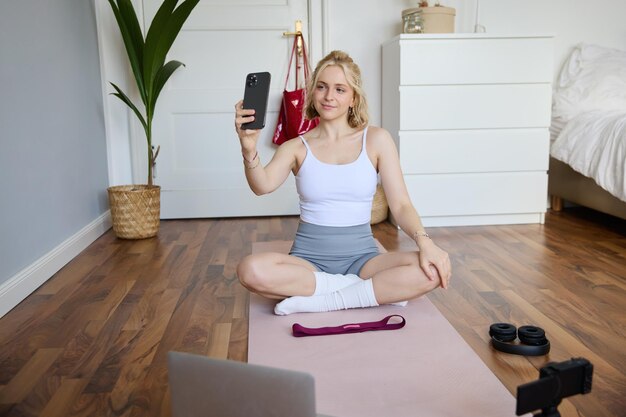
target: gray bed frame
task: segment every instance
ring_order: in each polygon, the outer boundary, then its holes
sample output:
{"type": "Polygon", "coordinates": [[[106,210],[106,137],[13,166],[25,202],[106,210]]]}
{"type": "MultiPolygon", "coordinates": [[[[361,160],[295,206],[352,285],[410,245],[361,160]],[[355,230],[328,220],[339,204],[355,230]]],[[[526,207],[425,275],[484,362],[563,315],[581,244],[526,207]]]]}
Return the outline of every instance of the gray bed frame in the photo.
{"type": "Polygon", "coordinates": [[[624,219],[626,219],[626,202],[620,200],[596,184],[594,180],[575,171],[568,165],[558,160],[550,157],[548,191],[551,198],[551,205],[553,210],[558,211],[562,209],[564,200],[624,219]]]}

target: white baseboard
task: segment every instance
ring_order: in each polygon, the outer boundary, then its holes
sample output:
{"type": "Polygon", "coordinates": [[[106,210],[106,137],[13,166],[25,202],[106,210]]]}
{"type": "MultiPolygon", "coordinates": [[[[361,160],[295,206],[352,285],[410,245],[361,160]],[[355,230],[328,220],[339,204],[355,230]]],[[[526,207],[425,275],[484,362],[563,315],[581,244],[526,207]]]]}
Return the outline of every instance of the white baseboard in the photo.
{"type": "Polygon", "coordinates": [[[76,256],[110,228],[112,224],[110,211],[107,211],[61,244],[0,285],[0,318],[8,312],[44,283],[76,256]]]}

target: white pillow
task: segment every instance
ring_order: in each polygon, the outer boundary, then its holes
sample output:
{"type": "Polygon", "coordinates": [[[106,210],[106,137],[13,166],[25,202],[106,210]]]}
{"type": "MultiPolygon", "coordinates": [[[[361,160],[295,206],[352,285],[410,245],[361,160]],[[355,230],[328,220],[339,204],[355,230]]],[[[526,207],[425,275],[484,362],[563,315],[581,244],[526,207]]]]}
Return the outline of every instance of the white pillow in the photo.
{"type": "Polygon", "coordinates": [[[553,99],[553,118],[566,122],[583,112],[598,110],[626,110],[626,52],[589,44],[581,44],[576,46],[565,62],[555,85],[553,99]]]}

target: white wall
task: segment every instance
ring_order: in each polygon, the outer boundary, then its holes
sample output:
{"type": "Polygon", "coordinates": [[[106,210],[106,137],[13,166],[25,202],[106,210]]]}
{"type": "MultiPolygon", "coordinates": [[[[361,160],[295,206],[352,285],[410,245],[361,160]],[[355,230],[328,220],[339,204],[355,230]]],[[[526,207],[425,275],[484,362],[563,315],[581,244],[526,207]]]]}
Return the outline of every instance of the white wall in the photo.
{"type": "Polygon", "coordinates": [[[0,2],[0,83],[2,90],[0,97],[0,237],[0,317],[23,299],[110,227],[108,220],[106,146],[94,8],[91,2],[68,0],[44,1],[24,0],[13,2],[0,2]]]}
{"type": "Polygon", "coordinates": [[[520,1],[506,0],[480,0],[480,20],[489,32],[527,33],[533,31],[544,33],[550,33],[555,35],[555,72],[560,71],[561,66],[572,46],[582,42],[591,43],[626,50],[626,25],[623,21],[626,17],[626,0],[596,0],[592,1],[578,0],[553,0],[549,1],[531,0],[520,1]]]}
{"type": "MultiPolygon", "coordinates": [[[[626,15],[626,0],[597,0],[592,2],[585,0],[525,0],[480,0],[479,21],[489,33],[517,34],[538,33],[555,35],[555,77],[570,47],[581,42],[593,43],[626,50],[626,25],[623,20],[626,15]]],[[[362,69],[371,115],[371,123],[379,126],[381,122],[381,44],[401,33],[401,13],[403,9],[416,6],[418,0],[327,0],[328,29],[327,52],[334,49],[340,49],[349,53],[362,69]]],[[[477,0],[441,0],[442,5],[456,8],[456,32],[473,32],[477,0]]]]}

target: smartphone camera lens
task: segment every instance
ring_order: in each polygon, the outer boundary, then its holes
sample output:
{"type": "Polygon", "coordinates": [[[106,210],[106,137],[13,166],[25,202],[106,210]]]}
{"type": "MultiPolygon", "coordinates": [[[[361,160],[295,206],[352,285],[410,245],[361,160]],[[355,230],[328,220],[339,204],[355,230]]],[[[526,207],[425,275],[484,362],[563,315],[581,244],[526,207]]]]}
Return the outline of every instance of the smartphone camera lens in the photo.
{"type": "Polygon", "coordinates": [[[248,77],[248,86],[253,87],[257,85],[258,81],[257,76],[253,74],[248,77]]]}

